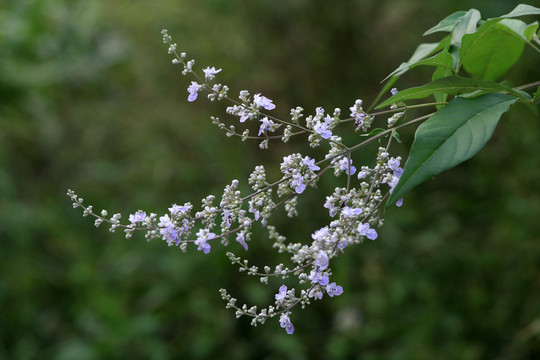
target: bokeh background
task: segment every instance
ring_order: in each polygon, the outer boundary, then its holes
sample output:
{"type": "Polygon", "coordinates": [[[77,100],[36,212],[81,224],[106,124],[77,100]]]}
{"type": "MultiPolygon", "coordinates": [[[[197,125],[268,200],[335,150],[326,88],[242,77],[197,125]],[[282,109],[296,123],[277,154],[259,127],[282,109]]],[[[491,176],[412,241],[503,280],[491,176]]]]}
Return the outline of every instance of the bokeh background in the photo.
{"type": "MultiPolygon", "coordinates": [[[[339,298],[327,298],[293,314],[296,333],[289,337],[275,320],[253,329],[247,319],[236,320],[232,311],[226,310],[217,290],[225,286],[242,302],[264,305],[271,301],[280,281],[264,287],[229,264],[223,247],[215,246],[209,256],[193,250],[186,255],[160,241],[146,242],[141,233],[128,241],[120,233],[112,234],[72,208],[65,191],[70,187],[96,208],[128,214],[140,209],[162,213],[173,203],[198,202],[205,195],[219,192],[235,177],[245,186],[250,171],[259,163],[266,164],[270,175],[276,175],[282,156],[304,149],[301,140],[271,146],[270,151],[260,152],[257,144],[230,139],[210,123],[209,115],[223,113],[222,104],[186,101],[189,79],[181,76],[161,41],[160,29],[167,28],[180,48],[196,59],[198,68],[209,66],[224,68],[219,76],[236,94],[241,88],[263,93],[277,104],[276,113],[286,118],[289,108],[300,105],[310,113],[318,106],[347,109],[358,97],[369,103],[381,87],[380,81],[410,55],[420,41],[437,41],[439,34],[423,40],[421,34],[451,12],[477,7],[485,18],[507,13],[519,3],[506,0],[465,1],[383,0],[329,1],[289,0],[126,1],[6,0],[0,3],[0,359],[540,359],[540,121],[528,108],[516,106],[504,116],[492,140],[475,158],[411,191],[401,209],[389,209],[378,240],[352,248],[334,264],[336,279],[346,290],[339,298]]],[[[300,217],[291,221],[279,210],[272,220],[293,241],[310,240],[310,234],[328,221],[323,197],[341,180],[327,179],[300,199],[300,217]]],[[[526,48],[521,63],[509,72],[512,83],[521,84],[539,80],[538,55],[526,48]]],[[[271,250],[271,245],[262,234],[250,243],[250,260],[261,265],[285,261],[271,250]]],[[[429,70],[420,68],[403,77],[397,88],[421,84],[430,78],[429,70]]],[[[412,130],[402,132],[403,146],[394,148],[401,155],[412,142],[412,130]]],[[[355,164],[370,160],[374,147],[355,155],[355,164]]],[[[237,253],[244,251],[234,244],[230,247],[237,253]]],[[[358,141],[350,133],[347,141],[358,141]]]]}

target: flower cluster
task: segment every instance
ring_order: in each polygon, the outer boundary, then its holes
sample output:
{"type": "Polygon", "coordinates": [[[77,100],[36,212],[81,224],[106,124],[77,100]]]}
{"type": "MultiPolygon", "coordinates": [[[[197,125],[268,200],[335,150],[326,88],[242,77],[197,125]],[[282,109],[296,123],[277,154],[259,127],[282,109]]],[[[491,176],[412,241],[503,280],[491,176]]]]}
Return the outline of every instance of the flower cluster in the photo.
{"type": "MultiPolygon", "coordinates": [[[[390,157],[389,149],[395,134],[394,120],[389,121],[390,130],[381,130],[367,140],[348,146],[337,133],[343,123],[354,122],[354,132],[361,131],[365,136],[376,116],[363,111],[361,100],[356,100],[350,108],[350,118],[342,119],[339,107],[329,114],[321,107],[315,108],[315,114],[304,117],[304,108],[298,107],[289,110],[290,119],[281,119],[269,113],[277,109],[274,101],[258,92],[252,96],[246,89],[239,92],[238,100],[228,97],[229,87],[214,82],[222,70],[212,66],[196,72],[194,60],[187,60],[186,52],[179,53],[168,32],[163,30],[163,40],[169,47],[169,53],[174,55],[173,63],[183,65],[182,74],[195,77],[187,88],[189,102],[196,101],[200,92],[206,92],[210,101],[226,100],[231,104],[226,109],[234,124],[227,125],[215,116],[211,121],[230,136],[238,136],[244,141],[251,139],[261,141],[260,148],[267,148],[270,140],[277,139],[288,142],[292,136],[305,134],[310,147],[316,147],[324,144],[328,146],[327,152],[320,160],[296,153],[284,157],[280,165],[281,177],[270,183],[263,165],[256,166],[247,180],[253,192],[243,196],[239,189],[239,180],[234,180],[224,188],[219,204],[213,194],[203,198],[197,211],[191,203],[172,205],[165,214],[148,213],[141,209],[129,215],[129,223],[122,223],[120,213],[109,217],[106,210],[97,213],[72,191],[67,191],[74,207],[82,207],[84,216],[94,216],[96,227],[108,222],[111,231],[121,228],[129,239],[135,231],[143,231],[147,240],[162,239],[170,246],[176,246],[185,252],[191,246],[205,254],[209,254],[216,240],[229,247],[229,237],[233,235],[237,246],[243,252],[248,251],[254,223],[258,223],[267,230],[269,239],[273,241],[273,249],[289,255],[289,266],[283,263],[259,268],[231,252],[227,253],[228,259],[247,275],[259,277],[262,284],[268,284],[270,278],[284,279],[293,276],[298,280],[298,288],[281,285],[274,297],[274,303],[266,308],[237,304],[237,300],[224,289],[219,290],[228,307],[235,310],[237,317],[247,316],[252,318],[252,325],[262,324],[269,318],[278,317],[280,326],[290,335],[295,331],[291,318],[293,307],[308,305],[312,301],[341,295],[345,290],[333,280],[331,263],[351,245],[362,243],[363,239],[375,240],[378,236],[377,229],[384,223],[379,209],[395,187],[403,171],[400,165],[401,157],[390,157]],[[298,197],[304,193],[309,186],[314,187],[319,178],[330,168],[335,176],[346,175],[346,182],[334,190],[320,205],[329,211],[328,223],[311,234],[310,241],[289,242],[269,222],[272,212],[282,204],[290,217],[297,216],[298,197]],[[378,149],[374,167],[362,166],[358,169],[353,164],[353,153],[371,140],[387,137],[387,145],[378,149]],[[250,136],[249,124],[252,120],[257,122],[257,136],[250,136]],[[243,131],[237,133],[236,126],[247,126],[243,131]]],[[[401,207],[402,199],[396,204],[401,207]]]]}
{"type": "Polygon", "coordinates": [[[307,184],[313,183],[316,178],[315,171],[320,170],[320,167],[315,164],[315,160],[308,157],[303,157],[299,154],[291,154],[291,155],[284,157],[280,167],[281,172],[286,176],[290,177],[290,181],[287,182],[280,185],[278,192],[283,194],[288,192],[286,188],[291,187],[297,194],[301,194],[305,189],[307,184]]]}

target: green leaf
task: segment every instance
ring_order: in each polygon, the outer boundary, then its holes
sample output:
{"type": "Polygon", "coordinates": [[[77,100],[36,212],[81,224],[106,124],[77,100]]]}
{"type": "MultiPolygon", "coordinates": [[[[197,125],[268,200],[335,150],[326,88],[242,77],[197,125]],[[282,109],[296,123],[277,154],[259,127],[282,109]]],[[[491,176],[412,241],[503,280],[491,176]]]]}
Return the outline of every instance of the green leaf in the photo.
{"type": "Polygon", "coordinates": [[[425,58],[430,55],[439,48],[441,42],[433,43],[421,43],[415,50],[408,62],[415,62],[425,58]]]}
{"type": "Polygon", "coordinates": [[[519,59],[525,46],[524,39],[520,38],[518,34],[522,34],[526,27],[526,24],[518,20],[506,19],[504,25],[499,18],[485,22],[475,33],[464,35],[462,39],[462,44],[459,51],[460,57],[460,64],[458,68],[462,65],[468,73],[469,73],[475,78],[486,80],[496,80],[506,73],[519,59]]]}
{"type": "Polygon", "coordinates": [[[392,134],[392,135],[396,140],[398,143],[402,143],[401,139],[400,138],[399,133],[396,131],[395,130],[392,134]]]}
{"type": "MultiPolygon", "coordinates": [[[[411,57],[408,61],[408,63],[413,63],[423,59],[428,56],[439,50],[446,48],[450,40],[450,36],[447,36],[437,43],[423,43],[418,46],[411,57]]],[[[404,69],[402,73],[397,73],[390,78],[385,85],[378,94],[372,105],[368,108],[368,112],[372,110],[373,106],[378,103],[378,102],[383,95],[387,94],[388,91],[404,72],[408,71],[404,69]]],[[[388,79],[388,77],[383,80],[384,81],[388,79]]]]}
{"type": "MultiPolygon", "coordinates": [[[[436,43],[423,43],[418,46],[411,57],[408,61],[408,63],[414,63],[421,60],[439,50],[446,48],[450,40],[450,36],[445,36],[440,42],[436,43]]],[[[399,78],[401,75],[407,71],[407,69],[395,74],[388,80],[388,77],[382,81],[388,81],[378,94],[372,105],[368,108],[368,112],[372,110],[373,106],[377,104],[380,99],[383,95],[387,94],[388,91],[399,78]]]]}
{"type": "Polygon", "coordinates": [[[459,69],[458,68],[459,60],[459,49],[461,45],[462,37],[466,34],[472,33],[476,31],[477,24],[481,21],[481,16],[479,11],[475,9],[471,9],[462,16],[458,18],[451,32],[450,36],[450,40],[448,44],[445,48],[451,55],[453,59],[453,65],[455,70],[459,69]]]}
{"type": "Polygon", "coordinates": [[[368,134],[362,134],[359,136],[366,136],[370,137],[374,135],[376,135],[383,132],[387,131],[387,130],[380,128],[375,128],[368,134]]]}
{"type": "Polygon", "coordinates": [[[471,9],[457,21],[455,26],[452,32],[452,37],[451,44],[457,47],[461,47],[461,42],[464,35],[472,33],[476,31],[478,21],[481,19],[481,15],[479,11],[475,9],[471,9]]]}
{"type": "Polygon", "coordinates": [[[454,27],[459,18],[460,18],[468,12],[465,11],[458,11],[448,16],[444,19],[442,20],[435,26],[426,31],[423,35],[424,36],[437,32],[443,31],[444,32],[450,32],[454,27]]]}
{"type": "Polygon", "coordinates": [[[395,70],[383,80],[381,82],[386,81],[389,77],[396,76],[400,76],[408,70],[402,65],[406,64],[410,64],[415,63],[425,58],[435,52],[437,49],[442,48],[441,43],[446,40],[446,38],[440,41],[442,42],[434,43],[423,43],[418,46],[411,57],[408,61],[403,63],[395,70]]]}
{"type": "Polygon", "coordinates": [[[499,23],[499,30],[506,31],[510,34],[520,39],[525,41],[529,41],[532,37],[531,31],[533,34],[539,26],[537,22],[532,23],[528,25],[524,22],[520,20],[514,19],[502,19],[499,23]]]}
{"type": "MultiPolygon", "coordinates": [[[[448,61],[447,66],[443,67],[443,66],[438,67],[434,72],[432,76],[432,81],[436,80],[453,75],[453,56],[449,56],[451,57],[445,60],[448,61]]],[[[434,92],[433,94],[435,101],[439,103],[443,103],[447,101],[448,94],[440,92],[434,92]]],[[[444,105],[437,105],[438,110],[444,105]]]]}
{"type": "Polygon", "coordinates": [[[420,65],[433,66],[445,68],[452,68],[452,57],[448,51],[444,50],[429,58],[421,60],[414,62],[407,62],[403,63],[393,72],[389,75],[383,81],[387,80],[390,76],[401,75],[410,69],[420,65]]]}
{"type": "Polygon", "coordinates": [[[536,8],[536,7],[524,4],[518,4],[511,12],[500,17],[501,18],[510,18],[528,15],[540,15],[540,8],[536,8]]]}
{"type": "Polygon", "coordinates": [[[491,137],[502,114],[508,110],[510,106],[516,102],[515,98],[508,95],[491,93],[472,99],[456,98],[418,127],[410,153],[399,181],[387,201],[387,206],[393,204],[412,188],[430,178],[467,160],[480,151],[491,137]]]}
{"type": "Polygon", "coordinates": [[[528,25],[524,31],[524,35],[527,41],[529,41],[533,39],[534,35],[538,29],[539,25],[540,24],[536,21],[528,25]]]}
{"type": "Polygon", "coordinates": [[[441,92],[452,95],[481,90],[492,92],[507,92],[518,96],[519,97],[527,99],[531,97],[524,92],[515,90],[510,87],[502,85],[492,81],[482,80],[477,80],[455,76],[451,76],[433,81],[425,85],[404,90],[391,97],[376,107],[378,109],[396,103],[407,100],[424,98],[436,92],[441,92]]]}

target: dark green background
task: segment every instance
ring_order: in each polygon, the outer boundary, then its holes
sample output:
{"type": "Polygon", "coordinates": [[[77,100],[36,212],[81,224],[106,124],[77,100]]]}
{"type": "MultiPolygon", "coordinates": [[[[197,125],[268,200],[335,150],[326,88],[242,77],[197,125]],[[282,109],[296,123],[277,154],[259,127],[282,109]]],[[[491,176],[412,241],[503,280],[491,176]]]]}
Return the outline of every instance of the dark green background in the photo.
{"type": "MultiPolygon", "coordinates": [[[[236,93],[243,88],[262,93],[276,102],[275,113],[287,118],[289,108],[299,105],[311,114],[316,106],[347,109],[358,97],[369,103],[381,87],[380,81],[408,57],[419,42],[439,40],[439,34],[422,40],[421,34],[451,12],[477,7],[485,18],[509,12],[519,2],[506,0],[466,1],[383,0],[371,1],[247,0],[229,1],[127,1],[7,0],[0,5],[0,359],[539,359],[540,355],[540,124],[537,115],[518,105],[505,115],[491,141],[475,158],[419,186],[406,196],[403,209],[390,208],[378,240],[357,246],[335,261],[335,278],[345,289],[343,296],[327,298],[292,314],[296,333],[289,337],[275,320],[255,329],[225,308],[217,290],[225,286],[243,303],[268,304],[281,282],[264,287],[229,264],[223,247],[215,246],[209,256],[193,250],[186,255],[160,241],[147,243],[141,233],[127,241],[120,233],[112,234],[72,209],[65,193],[69,187],[98,209],[128,214],[140,209],[162,213],[173,203],[191,202],[198,205],[203,195],[220,193],[225,185],[237,177],[245,188],[250,171],[260,162],[268,165],[269,174],[277,177],[277,165],[283,156],[296,151],[308,152],[300,139],[260,152],[256,143],[243,143],[227,138],[210,123],[209,115],[224,113],[221,105],[201,100],[188,104],[186,88],[192,79],[182,77],[161,41],[160,29],[167,28],[180,48],[196,59],[198,70],[209,65],[224,69],[218,77],[236,93]]],[[[309,241],[311,233],[329,221],[323,199],[340,181],[327,179],[300,199],[300,217],[290,221],[279,211],[272,220],[293,241],[309,241]]],[[[509,78],[516,85],[539,80],[538,54],[526,48],[522,61],[510,71],[509,78]]],[[[251,242],[250,258],[254,263],[273,265],[286,259],[276,256],[262,234],[251,242]]],[[[428,82],[430,70],[418,68],[402,79],[398,89],[428,82]]],[[[413,129],[402,133],[403,145],[394,151],[406,155],[413,129]]],[[[373,147],[354,156],[356,165],[373,158],[373,147]]],[[[359,140],[350,133],[349,143],[359,140]]],[[[230,248],[241,254],[236,243],[230,248]]]]}

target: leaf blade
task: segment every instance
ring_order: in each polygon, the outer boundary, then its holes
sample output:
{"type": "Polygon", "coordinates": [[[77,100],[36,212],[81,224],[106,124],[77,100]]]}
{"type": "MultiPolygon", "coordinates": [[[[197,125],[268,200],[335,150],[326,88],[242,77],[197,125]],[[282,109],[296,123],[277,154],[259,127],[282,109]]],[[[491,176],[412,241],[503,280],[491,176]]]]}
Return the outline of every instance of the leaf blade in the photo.
{"type": "Polygon", "coordinates": [[[510,18],[529,15],[540,15],[540,8],[537,8],[533,6],[525,4],[519,4],[509,13],[501,16],[500,18],[510,18]]]}
{"type": "Polygon", "coordinates": [[[517,99],[509,95],[489,93],[473,99],[456,98],[417,128],[414,142],[411,148],[410,155],[405,165],[402,176],[387,201],[387,206],[394,203],[412,188],[426,180],[469,159],[482,149],[487,141],[491,138],[501,116],[517,99]]]}
{"type": "Polygon", "coordinates": [[[460,59],[460,63],[458,67],[463,66],[465,70],[475,78],[486,80],[496,80],[506,73],[519,59],[525,47],[525,36],[519,34],[524,32],[526,24],[518,20],[508,19],[504,20],[498,19],[493,19],[485,23],[474,33],[463,36],[461,49],[459,49],[460,59]]]}
{"type": "Polygon", "coordinates": [[[479,11],[475,9],[470,9],[466,14],[459,18],[454,27],[452,31],[452,35],[451,44],[459,48],[461,46],[461,42],[464,35],[476,32],[478,22],[481,20],[481,15],[479,11]]]}
{"type": "Polygon", "coordinates": [[[401,75],[407,71],[413,68],[421,65],[428,66],[433,66],[447,68],[452,68],[452,58],[449,52],[444,50],[431,57],[424,59],[419,60],[415,62],[404,62],[395,70],[382,81],[385,81],[389,78],[396,75],[401,75]]]}
{"type": "Polygon", "coordinates": [[[460,18],[468,12],[465,11],[458,11],[448,16],[439,22],[438,24],[431,28],[426,31],[423,35],[424,36],[437,32],[450,32],[453,28],[458,20],[460,18]]]}

